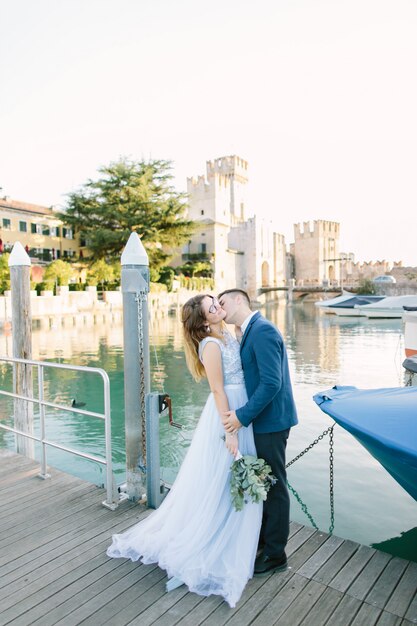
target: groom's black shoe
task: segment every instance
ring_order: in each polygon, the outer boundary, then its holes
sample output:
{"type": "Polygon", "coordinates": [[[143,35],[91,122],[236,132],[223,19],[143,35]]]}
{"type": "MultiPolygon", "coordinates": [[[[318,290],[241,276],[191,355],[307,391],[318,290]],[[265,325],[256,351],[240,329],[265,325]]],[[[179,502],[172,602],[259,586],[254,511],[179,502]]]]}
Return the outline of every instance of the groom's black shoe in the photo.
{"type": "Polygon", "coordinates": [[[272,558],[264,554],[262,554],[256,558],[255,563],[254,571],[254,575],[257,576],[265,575],[269,573],[284,571],[287,569],[287,558],[285,553],[279,558],[272,558]]]}

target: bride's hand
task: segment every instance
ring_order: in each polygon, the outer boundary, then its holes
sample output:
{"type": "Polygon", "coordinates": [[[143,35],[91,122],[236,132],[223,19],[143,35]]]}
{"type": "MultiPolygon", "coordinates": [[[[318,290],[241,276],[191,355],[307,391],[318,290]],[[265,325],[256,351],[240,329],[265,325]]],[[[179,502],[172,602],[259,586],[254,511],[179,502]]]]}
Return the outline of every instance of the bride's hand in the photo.
{"type": "Polygon", "coordinates": [[[235,457],[237,455],[238,449],[238,436],[237,432],[231,433],[227,433],[226,431],[225,436],[225,444],[230,453],[235,457]]]}

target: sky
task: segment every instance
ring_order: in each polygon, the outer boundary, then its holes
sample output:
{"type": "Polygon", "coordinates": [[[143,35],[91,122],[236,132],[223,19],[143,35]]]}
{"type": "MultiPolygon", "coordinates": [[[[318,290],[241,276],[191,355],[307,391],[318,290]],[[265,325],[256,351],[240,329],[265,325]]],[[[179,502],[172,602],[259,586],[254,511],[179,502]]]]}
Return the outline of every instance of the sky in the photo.
{"type": "Polygon", "coordinates": [[[65,206],[66,195],[97,175],[97,169],[123,156],[135,159],[171,159],[176,190],[186,191],[186,177],[204,174],[206,161],[235,153],[249,162],[249,213],[271,220],[276,231],[284,234],[288,245],[293,241],[293,224],[325,218],[341,223],[341,251],[353,252],[357,261],[384,260],[417,267],[417,2],[411,0],[153,0],[0,0],[0,194],[34,204],[65,206]]]}

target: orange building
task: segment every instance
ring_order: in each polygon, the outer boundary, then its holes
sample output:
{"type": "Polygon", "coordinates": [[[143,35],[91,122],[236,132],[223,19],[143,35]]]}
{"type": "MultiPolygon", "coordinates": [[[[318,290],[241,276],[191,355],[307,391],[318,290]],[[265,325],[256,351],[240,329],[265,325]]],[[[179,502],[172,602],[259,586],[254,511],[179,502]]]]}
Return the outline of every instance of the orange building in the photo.
{"type": "Polygon", "coordinates": [[[57,259],[78,259],[80,255],[79,237],[75,235],[72,228],[65,226],[55,213],[53,208],[12,200],[5,196],[0,201],[0,253],[9,252],[16,241],[20,241],[28,253],[30,257],[47,263],[57,259]]]}

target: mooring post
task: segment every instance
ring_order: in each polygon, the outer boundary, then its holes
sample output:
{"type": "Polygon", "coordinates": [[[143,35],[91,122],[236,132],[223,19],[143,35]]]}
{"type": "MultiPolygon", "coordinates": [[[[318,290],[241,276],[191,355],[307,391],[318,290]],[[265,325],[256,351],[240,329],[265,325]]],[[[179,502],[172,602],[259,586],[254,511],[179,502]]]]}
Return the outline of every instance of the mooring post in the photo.
{"type": "MultiPolygon", "coordinates": [[[[30,270],[31,262],[27,253],[20,242],[15,242],[8,263],[10,268],[11,286],[12,332],[12,342],[13,358],[32,359],[32,323],[30,293],[30,270]]],[[[33,436],[33,403],[26,400],[14,399],[14,428],[33,436]]],[[[28,397],[33,397],[33,389],[32,366],[15,362],[13,372],[13,381],[14,393],[28,397]]],[[[16,449],[19,454],[34,458],[34,440],[16,434],[16,449]]]]}
{"type": "Polygon", "coordinates": [[[140,500],[146,492],[146,395],[150,389],[149,344],[148,311],[147,295],[149,291],[149,262],[147,253],[137,233],[133,232],[130,236],[121,258],[121,279],[123,299],[124,359],[125,434],[126,446],[126,491],[130,500],[140,500]]]}
{"type": "Polygon", "coordinates": [[[159,403],[160,394],[156,393],[149,393],[146,398],[146,420],[147,442],[146,453],[147,451],[147,506],[151,508],[158,508],[163,498],[161,492],[160,469],[159,423],[160,412],[159,403]]]}

